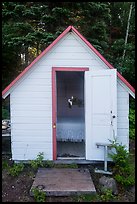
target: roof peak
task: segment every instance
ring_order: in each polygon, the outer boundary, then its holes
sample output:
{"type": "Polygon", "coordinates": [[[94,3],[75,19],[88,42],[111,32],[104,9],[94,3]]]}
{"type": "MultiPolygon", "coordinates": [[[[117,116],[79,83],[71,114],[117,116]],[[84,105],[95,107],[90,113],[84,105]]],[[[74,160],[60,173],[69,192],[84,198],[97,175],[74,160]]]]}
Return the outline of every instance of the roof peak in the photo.
{"type": "MultiPolygon", "coordinates": [[[[50,50],[51,50],[52,47],[69,32],[72,31],[76,33],[81,39],[102,61],[111,69],[115,68],[99,53],[92,45],[91,45],[89,41],[87,41],[85,37],[79,33],[79,31],[71,25],[70,25],[47,47],[34,61],[19,74],[7,87],[3,90],[2,95],[3,98],[6,98],[10,93],[11,88],[12,88],[19,79],[23,77],[28,70],[39,60],[50,50]]],[[[121,74],[117,72],[118,74],[118,76],[129,89],[134,93],[135,93],[135,90],[129,83],[121,74]]]]}

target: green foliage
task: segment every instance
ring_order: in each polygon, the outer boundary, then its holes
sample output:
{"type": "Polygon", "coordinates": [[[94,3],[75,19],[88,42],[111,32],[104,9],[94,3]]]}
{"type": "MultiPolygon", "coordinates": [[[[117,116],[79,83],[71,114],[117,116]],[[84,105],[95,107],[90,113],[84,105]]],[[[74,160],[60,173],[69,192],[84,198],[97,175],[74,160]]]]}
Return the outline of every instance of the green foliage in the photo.
{"type": "Polygon", "coordinates": [[[2,58],[3,60],[2,65],[2,84],[3,88],[11,82],[32,60],[52,42],[62,31],[66,29],[68,25],[72,25],[90,41],[107,60],[115,66],[133,86],[135,83],[135,20],[135,2],[133,2],[133,7],[130,22],[128,40],[126,46],[124,44],[130,5],[132,2],[45,2],[43,5],[43,2],[3,2],[2,5],[2,58]],[[124,61],[122,61],[123,49],[126,48],[126,52],[124,61]],[[30,48],[36,49],[35,53],[30,53],[30,48]],[[21,59],[22,54],[25,58],[21,59]]]}
{"type": "Polygon", "coordinates": [[[2,160],[2,170],[7,169],[8,171],[9,167],[7,160],[2,160]]]}
{"type": "Polygon", "coordinates": [[[10,119],[9,111],[6,109],[2,107],[2,119],[10,119]]]}
{"type": "Polygon", "coordinates": [[[129,138],[134,140],[135,138],[135,128],[130,128],[129,131],[129,138]]]}
{"type": "Polygon", "coordinates": [[[135,181],[133,173],[134,170],[130,162],[130,155],[128,151],[127,151],[125,146],[119,144],[115,141],[113,142],[112,143],[112,147],[116,150],[115,154],[114,152],[109,154],[109,155],[113,160],[115,164],[113,168],[114,173],[114,177],[116,180],[118,182],[124,186],[124,187],[133,186],[135,181]]]}
{"type": "Polygon", "coordinates": [[[135,139],[135,110],[134,110],[130,108],[129,113],[129,138],[131,139],[135,139]]]}
{"type": "Polygon", "coordinates": [[[37,188],[33,188],[32,191],[32,192],[34,196],[35,201],[38,202],[45,202],[46,198],[46,193],[37,188]]]}
{"type": "Polygon", "coordinates": [[[100,194],[85,194],[77,196],[74,197],[74,202],[104,202],[115,201],[116,197],[116,196],[113,195],[112,190],[108,189],[104,189],[106,190],[102,193],[100,194]]]}
{"type": "Polygon", "coordinates": [[[112,190],[108,189],[107,189],[102,193],[104,194],[100,195],[100,198],[102,202],[107,202],[111,201],[115,199],[115,197],[112,193],[112,190]]]}
{"type": "Polygon", "coordinates": [[[47,160],[44,162],[44,167],[46,167],[50,168],[54,167],[54,165],[53,161],[47,160]]]}
{"type": "Polygon", "coordinates": [[[131,95],[129,98],[129,102],[130,108],[135,110],[135,100],[131,95]]]}
{"type": "Polygon", "coordinates": [[[18,176],[20,172],[22,172],[24,168],[24,164],[22,163],[18,163],[20,164],[15,164],[11,167],[8,168],[9,174],[12,176],[18,176]]]}
{"type": "Polygon", "coordinates": [[[131,175],[130,175],[127,177],[128,176],[124,177],[126,176],[116,174],[115,177],[116,181],[120,183],[121,184],[126,187],[134,185],[135,181],[135,178],[131,175]]]}
{"type": "Polygon", "coordinates": [[[87,202],[96,201],[97,197],[97,195],[95,194],[82,194],[84,195],[75,196],[74,198],[74,202],[87,202]]]}
{"type": "Polygon", "coordinates": [[[44,157],[44,153],[42,152],[40,152],[37,156],[36,160],[33,160],[29,161],[29,163],[34,170],[35,170],[39,167],[43,167],[44,166],[43,161],[44,157]]]}

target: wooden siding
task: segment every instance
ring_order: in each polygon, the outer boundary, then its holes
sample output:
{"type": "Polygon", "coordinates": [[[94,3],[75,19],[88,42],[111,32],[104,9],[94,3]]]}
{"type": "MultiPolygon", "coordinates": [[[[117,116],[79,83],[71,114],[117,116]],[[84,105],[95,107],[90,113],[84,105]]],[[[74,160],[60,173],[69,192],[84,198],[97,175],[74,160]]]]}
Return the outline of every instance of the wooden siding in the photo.
{"type": "Polygon", "coordinates": [[[118,90],[117,103],[118,112],[117,125],[117,136],[118,142],[124,144],[122,145],[126,145],[127,150],[129,150],[129,93],[126,91],[125,90],[120,83],[118,83],[117,92],[118,90]]]}
{"type": "MultiPolygon", "coordinates": [[[[96,70],[107,69],[107,66],[79,39],[74,33],[69,33],[61,39],[46,55],[41,58],[27,74],[23,77],[19,83],[17,83],[10,95],[11,107],[11,126],[12,156],[13,160],[22,160],[35,159],[39,152],[44,152],[44,159],[53,160],[52,141],[52,94],[51,73],[52,67],[89,67],[90,70],[96,70]]],[[[129,95],[127,91],[118,83],[118,139],[123,142],[128,141],[128,133],[129,129],[127,117],[128,117],[128,99],[129,95]]],[[[102,155],[102,151],[101,149],[99,155],[102,155]]],[[[92,158],[96,160],[96,157],[92,158]]],[[[96,156],[96,152],[94,155],[96,156]]]]}

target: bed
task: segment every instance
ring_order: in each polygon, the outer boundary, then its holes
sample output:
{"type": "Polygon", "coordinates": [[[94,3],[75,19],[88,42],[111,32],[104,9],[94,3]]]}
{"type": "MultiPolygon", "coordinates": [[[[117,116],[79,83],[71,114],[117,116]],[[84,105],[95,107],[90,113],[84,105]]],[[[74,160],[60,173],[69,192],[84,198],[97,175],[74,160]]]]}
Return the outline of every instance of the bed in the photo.
{"type": "Polygon", "coordinates": [[[85,140],[84,137],[85,134],[84,133],[85,128],[84,121],[82,118],[58,118],[57,121],[57,141],[68,141],[77,142],[81,142],[85,140]]]}

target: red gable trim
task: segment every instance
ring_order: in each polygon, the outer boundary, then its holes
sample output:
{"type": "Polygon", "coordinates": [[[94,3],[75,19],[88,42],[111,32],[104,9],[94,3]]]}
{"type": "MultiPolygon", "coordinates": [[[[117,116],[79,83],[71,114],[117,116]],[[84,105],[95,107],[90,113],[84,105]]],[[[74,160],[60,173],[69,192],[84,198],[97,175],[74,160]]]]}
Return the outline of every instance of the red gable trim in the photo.
{"type": "MultiPolygon", "coordinates": [[[[72,25],[72,30],[87,44],[89,48],[93,50],[98,57],[111,69],[115,69],[114,68],[101,54],[87,41],[72,25]]],[[[134,93],[135,93],[135,90],[123,76],[117,71],[117,73],[118,77],[122,80],[120,81],[123,81],[126,86],[134,93]]]]}
{"type": "Polygon", "coordinates": [[[24,75],[25,75],[25,74],[37,61],[51,49],[60,39],[70,31],[72,26],[70,26],[62,33],[48,46],[35,60],[27,67],[10,83],[3,91],[2,93],[2,97],[7,91],[9,91],[10,88],[24,75]]]}
{"type": "MultiPolygon", "coordinates": [[[[69,27],[55,39],[41,54],[27,67],[8,85],[3,91],[2,94],[2,96],[18,81],[35,63],[44,55],[65,35],[72,29],[88,46],[91,50],[93,50],[98,57],[111,69],[115,68],[99,53],[85,38],[72,26],[67,26],[69,27]]],[[[130,90],[134,93],[135,93],[135,90],[123,76],[118,72],[117,73],[118,77],[122,80],[127,87],[129,87],[130,90]]]]}
{"type": "Polygon", "coordinates": [[[126,84],[129,89],[134,93],[135,93],[135,89],[134,89],[132,85],[131,87],[131,84],[120,74],[117,70],[117,74],[118,76],[121,80],[122,82],[123,80],[124,84],[126,84]]]}

